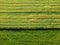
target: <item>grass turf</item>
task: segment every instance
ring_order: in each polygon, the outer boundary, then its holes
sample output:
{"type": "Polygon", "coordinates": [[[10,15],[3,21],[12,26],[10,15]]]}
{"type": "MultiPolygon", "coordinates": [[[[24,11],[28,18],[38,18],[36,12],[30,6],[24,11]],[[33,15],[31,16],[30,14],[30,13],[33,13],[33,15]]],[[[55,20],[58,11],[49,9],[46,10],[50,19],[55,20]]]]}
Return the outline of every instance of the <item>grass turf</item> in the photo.
{"type": "Polygon", "coordinates": [[[60,30],[29,30],[21,31],[23,30],[17,31],[13,31],[9,30],[11,31],[4,30],[0,30],[0,45],[60,45],[60,30]]]}
{"type": "Polygon", "coordinates": [[[8,27],[6,28],[13,27],[27,27],[28,28],[33,27],[31,28],[36,27],[42,28],[40,27],[47,28],[59,28],[60,26],[60,13],[50,12],[51,13],[47,12],[43,13],[45,12],[38,13],[35,13],[31,12],[33,13],[0,13],[0,28],[3,27],[8,27]]]}
{"type": "MultiPolygon", "coordinates": [[[[30,27],[30,26],[45,27],[55,27],[59,28],[60,26],[60,12],[59,14],[60,10],[60,1],[58,0],[21,0],[23,1],[19,0],[12,0],[14,1],[10,0],[0,0],[0,27],[16,27],[14,26],[19,27],[23,26],[21,27],[25,26],[30,27]],[[34,24],[35,22],[37,24],[34,24]],[[26,13],[29,12],[31,13],[26,13]],[[27,24],[22,24],[25,23],[27,24]],[[31,24],[32,22],[33,24],[31,24]],[[33,12],[35,13],[32,13],[33,12]]],[[[0,30],[0,45],[60,45],[60,30],[30,30],[32,31],[28,30],[22,31],[23,30],[20,31],[16,30],[18,31],[9,30],[11,31],[5,30],[0,30]]]]}
{"type": "Polygon", "coordinates": [[[30,27],[28,28],[33,27],[31,28],[35,27],[39,27],[42,28],[40,27],[47,28],[53,28],[51,27],[55,28],[59,28],[60,26],[60,12],[59,14],[60,10],[60,6],[59,5],[60,1],[58,0],[53,1],[55,0],[22,0],[24,1],[18,0],[12,0],[14,1],[10,0],[11,1],[7,0],[9,1],[6,0],[2,1],[4,0],[0,0],[0,27],[8,27],[6,28],[11,27],[30,27]]]}

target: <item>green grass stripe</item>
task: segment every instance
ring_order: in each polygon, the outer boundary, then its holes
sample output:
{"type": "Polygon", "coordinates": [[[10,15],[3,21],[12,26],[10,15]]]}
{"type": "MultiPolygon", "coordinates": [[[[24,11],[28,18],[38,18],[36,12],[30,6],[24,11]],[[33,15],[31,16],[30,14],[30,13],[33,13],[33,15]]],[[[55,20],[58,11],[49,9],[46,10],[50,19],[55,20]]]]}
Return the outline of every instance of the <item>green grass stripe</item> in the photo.
{"type": "Polygon", "coordinates": [[[25,3],[30,4],[28,3],[32,4],[30,3],[37,4],[35,3],[41,4],[39,3],[46,4],[55,4],[58,3],[56,4],[60,3],[60,1],[58,0],[21,0],[23,1],[19,0],[12,0],[14,1],[10,0],[0,0],[0,3],[25,3]]]}
{"type": "Polygon", "coordinates": [[[3,27],[26,27],[24,26],[29,27],[60,27],[59,24],[60,26],[60,13],[0,13],[0,26],[3,27]]]}
{"type": "Polygon", "coordinates": [[[60,30],[44,30],[46,31],[38,30],[34,30],[28,31],[30,30],[22,31],[13,31],[1,30],[0,33],[0,44],[3,45],[60,45],[60,41],[59,43],[60,37],[60,30]]]}
{"type": "Polygon", "coordinates": [[[24,1],[24,0],[23,1],[19,0],[15,1],[16,0],[12,1],[13,0],[9,1],[5,0],[6,1],[1,0],[3,1],[0,1],[1,2],[0,5],[0,12],[60,12],[60,3],[59,5],[60,1],[58,0],[52,1],[46,0],[47,1],[42,0],[44,1],[40,0],[36,1],[37,0],[28,0],[24,1]],[[7,2],[8,2],[8,3],[7,4],[7,2]],[[17,2],[18,2],[18,3],[17,4],[17,2]],[[23,3],[22,4],[22,2],[23,2],[23,3]],[[30,3],[29,4],[29,2],[30,2],[30,3]],[[33,2],[34,2],[34,3],[33,4],[33,2]],[[37,3],[36,4],[36,2],[37,2],[37,3]]]}

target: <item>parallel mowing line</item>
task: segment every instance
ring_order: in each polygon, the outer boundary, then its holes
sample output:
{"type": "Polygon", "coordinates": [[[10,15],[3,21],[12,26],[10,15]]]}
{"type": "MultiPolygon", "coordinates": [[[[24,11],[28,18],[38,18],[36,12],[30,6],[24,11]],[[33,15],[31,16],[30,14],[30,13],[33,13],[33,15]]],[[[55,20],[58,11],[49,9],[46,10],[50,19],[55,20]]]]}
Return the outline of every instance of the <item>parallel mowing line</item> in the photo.
{"type": "Polygon", "coordinates": [[[60,12],[60,10],[46,10],[46,9],[42,11],[43,10],[25,10],[27,9],[23,10],[18,10],[14,9],[16,10],[0,10],[0,12],[4,12],[2,13],[7,12],[7,13],[10,12],[28,12],[26,13],[31,12],[42,12],[40,11],[44,12],[48,11],[49,12],[60,12]]]}
{"type": "MultiPolygon", "coordinates": [[[[26,16],[28,17],[24,16],[16,16],[18,15],[12,17],[11,15],[12,20],[13,19],[60,19],[60,15],[36,15],[26,16]]],[[[10,17],[7,17],[10,15],[6,16],[0,16],[0,19],[10,19],[10,17]]]]}
{"type": "MultiPolygon", "coordinates": [[[[19,9],[19,10],[15,9],[14,10],[13,9],[6,9],[4,10],[4,8],[3,9],[0,9],[0,12],[39,12],[39,11],[42,11],[43,8],[41,10],[38,10],[37,11],[31,8],[31,9],[25,9],[24,7],[23,9],[19,9]]],[[[2,6],[8,6],[9,8],[10,6],[17,6],[17,5],[19,6],[19,5],[22,5],[23,6],[23,5],[26,6],[26,8],[27,8],[28,5],[33,6],[33,5],[36,5],[37,6],[37,5],[40,5],[41,6],[42,5],[42,6],[60,6],[55,4],[55,5],[48,5],[48,4],[46,5],[46,4],[0,4],[1,8],[2,6]]],[[[46,11],[51,11],[53,12],[56,11],[56,12],[59,12],[60,10],[55,9],[55,10],[49,10],[46,8],[46,9],[45,8],[43,12],[46,12],[46,11]]],[[[50,7],[54,9],[53,7],[50,7]]],[[[7,8],[7,7],[6,7],[7,8]]],[[[50,9],[50,8],[49,9],[50,9]]]]}
{"type": "Polygon", "coordinates": [[[35,24],[33,25],[40,24],[38,25],[43,24],[51,24],[49,25],[54,24],[60,24],[60,23],[55,23],[49,22],[51,23],[47,22],[49,23],[1,23],[0,24],[7,24],[5,25],[10,24],[10,25],[14,24],[12,25],[16,24],[17,27],[17,24],[21,25],[20,24],[22,25],[25,24],[25,25],[30,24],[28,25],[35,24]]]}
{"type": "Polygon", "coordinates": [[[13,5],[17,6],[18,5],[40,5],[44,6],[47,5],[56,6],[60,6],[60,4],[0,4],[0,6],[2,6],[9,5],[7,6],[13,5]]]}
{"type": "Polygon", "coordinates": [[[57,26],[53,25],[53,27],[49,25],[49,26],[44,25],[42,26],[40,26],[40,27],[38,26],[14,26],[16,25],[12,26],[2,26],[4,25],[0,26],[0,28],[3,27],[1,28],[8,27],[6,28],[10,27],[8,28],[12,27],[13,28],[14,27],[19,28],[23,27],[21,28],[27,27],[31,27],[29,28],[33,27],[37,27],[41,28],[42,27],[44,28],[45,27],[49,27],[47,28],[51,27],[54,28],[55,27],[59,28],[60,26],[57,26]]]}

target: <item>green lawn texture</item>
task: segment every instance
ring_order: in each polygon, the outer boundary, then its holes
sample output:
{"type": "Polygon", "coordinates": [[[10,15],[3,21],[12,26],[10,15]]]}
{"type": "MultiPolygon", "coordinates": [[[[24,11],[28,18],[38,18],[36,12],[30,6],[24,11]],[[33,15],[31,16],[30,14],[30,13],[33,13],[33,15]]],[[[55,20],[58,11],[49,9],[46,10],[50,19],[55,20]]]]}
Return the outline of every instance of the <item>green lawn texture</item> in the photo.
{"type": "Polygon", "coordinates": [[[30,30],[32,31],[28,30],[22,31],[23,30],[19,31],[13,31],[1,30],[0,33],[0,45],[60,45],[60,30],[43,30],[45,31],[41,30],[30,30]]]}
{"type": "MultiPolygon", "coordinates": [[[[60,0],[0,0],[0,28],[16,28],[14,27],[21,28],[19,27],[28,28],[32,28],[37,27],[42,28],[40,27],[45,28],[60,28],[60,0]]],[[[10,30],[0,30],[0,45],[60,45],[60,30],[16,30],[18,31],[10,30]]]]}
{"type": "Polygon", "coordinates": [[[55,28],[59,28],[60,26],[60,1],[58,0],[53,1],[55,0],[21,0],[23,1],[19,0],[12,0],[14,1],[10,0],[11,1],[7,0],[9,1],[5,0],[4,1],[2,0],[0,2],[0,24],[1,26],[0,27],[9,27],[7,28],[12,27],[27,27],[28,28],[33,27],[31,28],[35,27],[39,27],[48,28],[53,28],[51,27],[55,28]]]}

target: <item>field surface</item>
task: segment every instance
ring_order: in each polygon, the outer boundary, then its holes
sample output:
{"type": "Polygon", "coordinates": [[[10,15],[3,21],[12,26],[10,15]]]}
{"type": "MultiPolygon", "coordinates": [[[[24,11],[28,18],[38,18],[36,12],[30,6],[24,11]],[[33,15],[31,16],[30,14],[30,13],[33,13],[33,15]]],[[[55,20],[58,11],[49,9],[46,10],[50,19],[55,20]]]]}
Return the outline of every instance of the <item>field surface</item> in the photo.
{"type": "Polygon", "coordinates": [[[19,31],[10,31],[12,30],[9,31],[5,30],[1,30],[0,33],[0,45],[60,45],[60,30],[30,30],[32,31],[28,30],[22,31],[23,30],[19,31]]]}
{"type": "MultiPolygon", "coordinates": [[[[60,28],[60,0],[0,0],[0,28],[60,28]]],[[[60,45],[60,30],[23,30],[19,29],[21,30],[0,30],[0,45],[60,45]]]]}
{"type": "Polygon", "coordinates": [[[7,28],[12,27],[20,27],[18,28],[23,27],[27,28],[25,27],[29,28],[32,27],[30,28],[37,27],[42,28],[40,27],[45,28],[60,28],[60,1],[58,0],[22,0],[24,1],[18,0],[12,0],[14,1],[10,0],[11,1],[3,0],[5,1],[1,0],[0,1],[0,23],[1,27],[0,25],[1,29],[3,27],[9,27],[7,28]]]}

